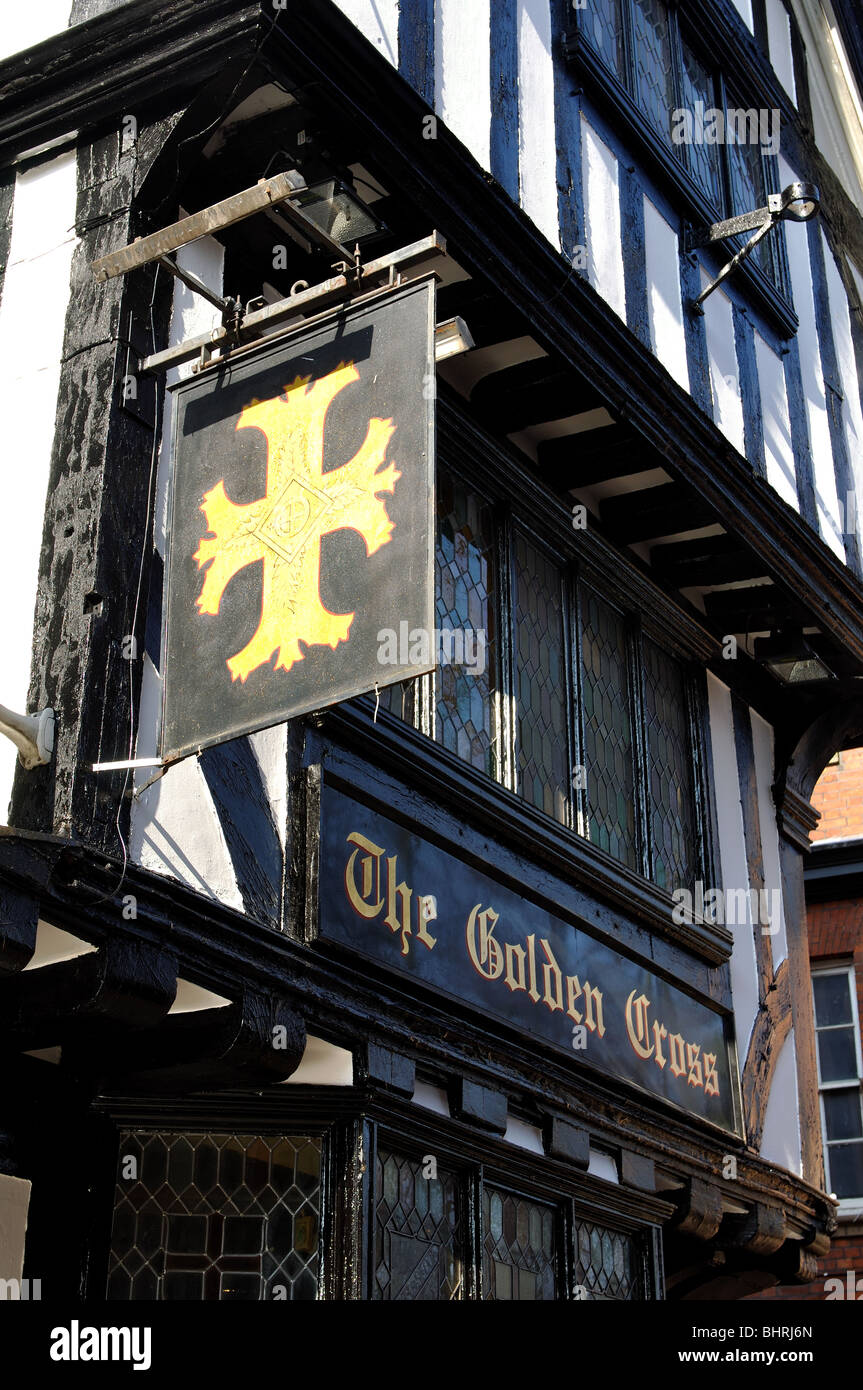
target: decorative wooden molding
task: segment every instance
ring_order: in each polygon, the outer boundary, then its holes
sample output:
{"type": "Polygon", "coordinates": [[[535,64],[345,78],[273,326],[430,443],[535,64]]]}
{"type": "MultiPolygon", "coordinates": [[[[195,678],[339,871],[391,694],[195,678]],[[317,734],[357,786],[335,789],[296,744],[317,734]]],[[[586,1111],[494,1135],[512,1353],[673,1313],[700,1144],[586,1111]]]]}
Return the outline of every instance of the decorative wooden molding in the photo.
{"type": "Polygon", "coordinates": [[[780,1052],[792,1026],[791,998],[788,960],[787,956],[775,974],[757,1014],[742,1074],[743,1116],[747,1140],[755,1148],[760,1150],[767,1105],[773,1076],[780,1052]]]}
{"type": "Polygon", "coordinates": [[[677,1216],[671,1223],[675,1232],[702,1240],[710,1240],[718,1234],[723,1218],[722,1195],[718,1187],[694,1178],[689,1180],[682,1194],[673,1194],[677,1209],[677,1216]]]}
{"type": "Polygon", "coordinates": [[[774,787],[774,798],[776,802],[778,814],[778,825],[781,833],[796,847],[804,852],[811,848],[810,834],[817,826],[821,815],[807,798],[786,783],[774,787]]]}

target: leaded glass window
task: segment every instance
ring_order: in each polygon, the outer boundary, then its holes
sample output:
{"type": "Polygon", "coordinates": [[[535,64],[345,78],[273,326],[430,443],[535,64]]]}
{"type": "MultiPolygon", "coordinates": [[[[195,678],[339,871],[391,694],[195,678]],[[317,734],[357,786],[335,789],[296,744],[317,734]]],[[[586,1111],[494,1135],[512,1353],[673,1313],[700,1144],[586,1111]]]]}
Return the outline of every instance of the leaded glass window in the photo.
{"type": "Polygon", "coordinates": [[[321,1141],[310,1137],[270,1137],[225,1133],[157,1133],[125,1130],[121,1135],[107,1290],[108,1300],[163,1301],[187,1300],[204,1301],[316,1300],[318,1286],[321,1197],[321,1141]]]}
{"type": "MultiPolygon", "coordinates": [[[[682,106],[684,110],[694,113],[698,108],[697,103],[701,103],[701,108],[704,112],[716,108],[714,75],[684,40],[681,50],[682,106]]],[[[717,209],[723,206],[721,165],[718,146],[701,140],[693,140],[687,145],[677,147],[685,152],[687,165],[693,177],[717,209]]]]}
{"type": "Polygon", "coordinates": [[[653,642],[646,639],[643,644],[644,660],[644,709],[646,729],[649,790],[649,808],[653,861],[653,879],[659,886],[670,890],[691,884],[695,878],[695,826],[692,761],[685,685],[680,665],[653,642]]]}
{"type": "Polygon", "coordinates": [[[376,1196],[373,1299],[395,1301],[438,1301],[464,1298],[464,1292],[460,1196],[456,1177],[434,1164],[435,1176],[425,1176],[428,1166],[425,1160],[412,1158],[379,1146],[376,1159],[376,1196]]]}
{"type": "Polygon", "coordinates": [[[584,23],[591,41],[599,54],[611,70],[622,80],[625,70],[625,56],[621,0],[592,0],[584,13],[584,23]]]}
{"type": "MultiPolygon", "coordinates": [[[[760,128],[757,112],[753,109],[748,111],[737,98],[729,94],[726,110],[737,111],[737,118],[726,125],[726,144],[730,197],[730,216],[766,205],[768,190],[760,141],[760,128]]],[[[783,234],[779,226],[760,242],[752,254],[766,274],[774,280],[778,275],[777,252],[777,237],[783,234]]],[[[749,232],[728,239],[736,248],[742,247],[753,234],[749,232]]]]}
{"type": "Polygon", "coordinates": [[[500,1301],[538,1301],[553,1300],[557,1297],[555,1208],[485,1184],[482,1196],[483,1224],[483,1278],[485,1299],[500,1301]]]}
{"type": "MultiPolygon", "coordinates": [[[[779,132],[764,132],[760,125],[760,103],[723,95],[727,75],[718,70],[699,37],[691,7],[651,0],[593,0],[575,10],[577,25],[589,44],[624,87],[630,100],[708,199],[717,221],[766,205],[767,194],[778,190],[778,166],[771,138],[779,132]],[[729,136],[728,112],[740,113],[746,129],[743,142],[736,144],[737,114],[729,136]],[[716,133],[708,112],[715,107],[723,127],[715,144],[704,137],[716,133]],[[688,117],[691,126],[680,123],[688,117]]],[[[756,264],[786,298],[790,298],[783,231],[781,225],[757,245],[749,264],[756,264]]],[[[693,201],[691,186],[685,180],[680,188],[688,205],[679,210],[700,224],[705,210],[693,201]]],[[[589,62],[588,69],[605,86],[600,70],[589,62]]],[[[616,87],[606,93],[619,102],[620,88],[616,87]]],[[[740,246],[751,233],[732,240],[740,246]]],[[[673,173],[670,163],[664,160],[667,173],[673,173]]]]}
{"type": "Polygon", "coordinates": [[[440,469],[437,484],[438,529],[436,551],[436,621],[439,632],[452,634],[441,641],[441,663],[436,674],[436,739],[478,770],[495,775],[493,694],[496,651],[494,536],[492,511],[481,498],[448,473],[440,469]]]}
{"type": "Polygon", "coordinates": [[[588,839],[620,861],[636,869],[639,862],[635,816],[635,773],[628,670],[628,638],[623,616],[585,585],[581,595],[582,710],[588,839]]]}
{"type": "Polygon", "coordinates": [[[637,1246],[632,1236],[610,1230],[585,1221],[576,1222],[574,1233],[575,1267],[575,1283],[579,1296],[590,1301],[628,1301],[644,1298],[637,1246]]]}
{"type": "Polygon", "coordinates": [[[515,548],[515,667],[517,719],[517,760],[519,792],[528,801],[565,824],[569,817],[569,802],[566,645],[564,628],[563,577],[560,569],[523,535],[517,534],[515,548]]]}
{"type": "Polygon", "coordinates": [[[667,7],[659,0],[634,0],[633,11],[638,100],[641,107],[652,124],[665,140],[671,142],[671,112],[675,106],[672,44],[667,7]]]}

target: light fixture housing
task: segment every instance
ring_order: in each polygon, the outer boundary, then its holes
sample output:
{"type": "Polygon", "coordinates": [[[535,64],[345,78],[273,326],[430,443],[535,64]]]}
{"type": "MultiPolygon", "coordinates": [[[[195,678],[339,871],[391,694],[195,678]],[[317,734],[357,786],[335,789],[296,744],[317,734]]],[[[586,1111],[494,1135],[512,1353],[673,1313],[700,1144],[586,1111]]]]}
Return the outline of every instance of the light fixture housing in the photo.
{"type": "Polygon", "coordinates": [[[754,639],[754,656],[785,684],[797,684],[834,679],[833,673],[812,647],[801,631],[778,631],[769,637],[754,639]]]}
{"type": "Polygon", "coordinates": [[[339,178],[333,177],[316,182],[293,194],[290,200],[306,217],[335,242],[345,246],[365,243],[386,233],[385,226],[347,184],[339,178]]]}
{"type": "Polygon", "coordinates": [[[476,345],[464,320],[458,316],[454,317],[437,324],[435,330],[435,357],[438,362],[470,350],[476,345]]]}

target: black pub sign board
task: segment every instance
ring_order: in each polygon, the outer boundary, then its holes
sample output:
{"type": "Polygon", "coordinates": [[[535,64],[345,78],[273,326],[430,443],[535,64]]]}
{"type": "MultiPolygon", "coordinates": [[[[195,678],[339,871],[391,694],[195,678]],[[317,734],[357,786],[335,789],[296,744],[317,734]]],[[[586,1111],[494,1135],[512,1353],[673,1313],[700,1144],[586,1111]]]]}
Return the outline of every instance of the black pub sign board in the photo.
{"type": "Polygon", "coordinates": [[[434,281],[429,277],[376,296],[184,381],[173,389],[173,461],[163,652],[162,760],[168,760],[431,669],[434,643],[405,643],[405,664],[381,663],[382,631],[431,633],[434,625],[434,281]]]}
{"type": "Polygon", "coordinates": [[[449,853],[372,810],[325,782],[322,794],[319,938],[341,945],[567,1053],[575,1069],[586,1066],[632,1084],[718,1126],[736,1132],[729,1040],[722,1016],[660,976],[449,853]]]}

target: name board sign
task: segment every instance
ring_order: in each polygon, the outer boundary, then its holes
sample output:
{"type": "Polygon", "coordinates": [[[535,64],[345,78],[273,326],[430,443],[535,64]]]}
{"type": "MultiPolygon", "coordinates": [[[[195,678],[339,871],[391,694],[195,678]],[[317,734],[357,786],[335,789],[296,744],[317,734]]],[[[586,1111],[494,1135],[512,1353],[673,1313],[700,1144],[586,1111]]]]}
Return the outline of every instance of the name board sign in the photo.
{"type": "Polygon", "coordinates": [[[586,1065],[636,1086],[732,1132],[736,1129],[728,1042],[722,1016],[661,977],[446,852],[325,784],[322,796],[322,839],[319,936],[335,942],[566,1052],[575,1067],[586,1065]]]}
{"type": "Polygon", "coordinates": [[[164,681],[161,757],[172,758],[433,669],[430,643],[412,645],[401,665],[381,661],[379,632],[406,623],[409,630],[428,634],[434,629],[434,283],[427,277],[330,315],[325,320],[182,382],[173,390],[173,464],[162,666],[164,681]]]}

